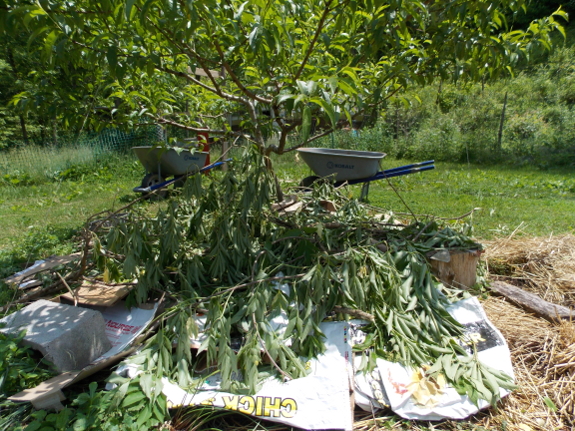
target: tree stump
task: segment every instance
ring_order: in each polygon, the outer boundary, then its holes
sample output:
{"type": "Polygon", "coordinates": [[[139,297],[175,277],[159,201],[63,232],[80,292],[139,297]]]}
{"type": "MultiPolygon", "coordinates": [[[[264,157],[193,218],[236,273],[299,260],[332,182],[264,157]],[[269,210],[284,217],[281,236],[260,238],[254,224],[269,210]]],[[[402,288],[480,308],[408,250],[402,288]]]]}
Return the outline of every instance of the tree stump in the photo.
{"type": "Polygon", "coordinates": [[[434,275],[444,284],[453,287],[463,289],[468,289],[476,284],[477,265],[481,254],[481,250],[440,250],[428,255],[434,275]]]}

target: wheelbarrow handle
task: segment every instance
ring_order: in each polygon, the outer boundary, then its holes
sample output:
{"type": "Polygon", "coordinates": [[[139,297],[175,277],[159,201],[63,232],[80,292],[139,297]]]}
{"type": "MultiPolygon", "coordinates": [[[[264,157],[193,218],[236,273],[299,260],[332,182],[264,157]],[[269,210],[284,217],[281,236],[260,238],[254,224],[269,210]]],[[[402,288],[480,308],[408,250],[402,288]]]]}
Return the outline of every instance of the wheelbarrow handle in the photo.
{"type": "Polygon", "coordinates": [[[386,171],[381,172],[376,175],[377,179],[382,179],[389,178],[406,175],[414,173],[426,171],[430,170],[435,169],[435,165],[426,165],[424,166],[401,170],[397,170],[389,173],[386,171]]]}
{"type": "MultiPolygon", "coordinates": [[[[145,193],[149,193],[156,190],[170,185],[178,180],[175,178],[149,187],[137,187],[133,189],[134,192],[145,193]]],[[[233,161],[232,157],[224,160],[216,162],[207,166],[205,166],[198,171],[198,173],[204,172],[210,170],[214,168],[222,165],[227,162],[233,161]]]]}
{"type": "Polygon", "coordinates": [[[433,161],[427,161],[412,165],[408,165],[379,172],[371,177],[353,180],[341,181],[335,183],[336,187],[344,184],[348,184],[350,185],[364,183],[380,180],[393,177],[406,175],[414,173],[426,171],[434,169],[433,161]]]}
{"type": "Polygon", "coordinates": [[[402,166],[381,171],[386,173],[386,175],[390,174],[393,172],[398,171],[402,171],[407,169],[416,168],[420,167],[434,164],[434,160],[427,160],[429,161],[425,161],[413,164],[407,165],[402,166]]]}

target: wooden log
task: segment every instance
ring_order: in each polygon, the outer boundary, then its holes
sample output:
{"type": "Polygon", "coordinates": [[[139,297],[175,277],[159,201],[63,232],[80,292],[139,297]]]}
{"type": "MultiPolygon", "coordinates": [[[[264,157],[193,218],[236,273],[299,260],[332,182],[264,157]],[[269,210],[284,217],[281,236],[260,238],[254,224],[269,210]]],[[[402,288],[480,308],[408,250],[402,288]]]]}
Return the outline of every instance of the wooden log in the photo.
{"type": "Polygon", "coordinates": [[[569,308],[548,302],[544,300],[537,295],[526,291],[510,284],[500,281],[493,281],[489,287],[491,291],[505,297],[516,305],[550,321],[555,322],[561,319],[575,319],[575,312],[569,308]]]}

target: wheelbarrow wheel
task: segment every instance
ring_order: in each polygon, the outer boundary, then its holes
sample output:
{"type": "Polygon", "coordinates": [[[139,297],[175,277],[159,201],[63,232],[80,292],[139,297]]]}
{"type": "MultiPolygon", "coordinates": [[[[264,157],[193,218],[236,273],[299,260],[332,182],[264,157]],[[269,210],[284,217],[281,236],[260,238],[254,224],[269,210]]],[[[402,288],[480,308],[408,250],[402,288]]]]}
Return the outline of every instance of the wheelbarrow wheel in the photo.
{"type": "MultiPolygon", "coordinates": [[[[162,180],[158,174],[146,174],[142,180],[141,188],[152,187],[162,182],[162,180]]],[[[148,198],[156,197],[161,199],[165,197],[168,192],[164,189],[154,191],[156,192],[147,194],[148,198]]]]}
{"type": "Polygon", "coordinates": [[[306,189],[310,187],[313,183],[319,179],[319,177],[317,176],[309,176],[305,178],[300,182],[300,187],[306,188],[306,189]]]}

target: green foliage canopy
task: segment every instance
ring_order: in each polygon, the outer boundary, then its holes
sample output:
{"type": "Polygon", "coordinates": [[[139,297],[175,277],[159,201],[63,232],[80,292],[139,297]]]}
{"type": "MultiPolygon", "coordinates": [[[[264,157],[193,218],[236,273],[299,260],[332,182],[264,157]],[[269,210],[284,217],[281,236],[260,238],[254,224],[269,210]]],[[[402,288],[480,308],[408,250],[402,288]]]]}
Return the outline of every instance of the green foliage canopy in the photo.
{"type": "MultiPolygon", "coordinates": [[[[509,31],[505,15],[525,9],[526,1],[518,0],[389,1],[319,0],[300,2],[291,0],[205,1],[164,0],[30,1],[0,0],[0,29],[11,33],[24,26],[30,33],[29,43],[38,42],[45,61],[66,71],[82,69],[100,71],[93,75],[99,87],[99,96],[109,117],[92,117],[94,127],[108,122],[132,125],[147,122],[175,125],[192,131],[229,130],[230,118],[226,113],[235,113],[262,151],[282,153],[291,149],[287,143],[287,135],[298,132],[297,146],[301,146],[378,108],[387,99],[409,86],[428,83],[435,78],[476,80],[508,73],[520,62],[540,51],[550,48],[550,32],[563,29],[553,16],[534,22],[524,31],[509,31]],[[279,144],[266,146],[266,137],[275,130],[279,136],[279,144]]],[[[96,84],[80,83],[78,87],[96,84]]]]}

